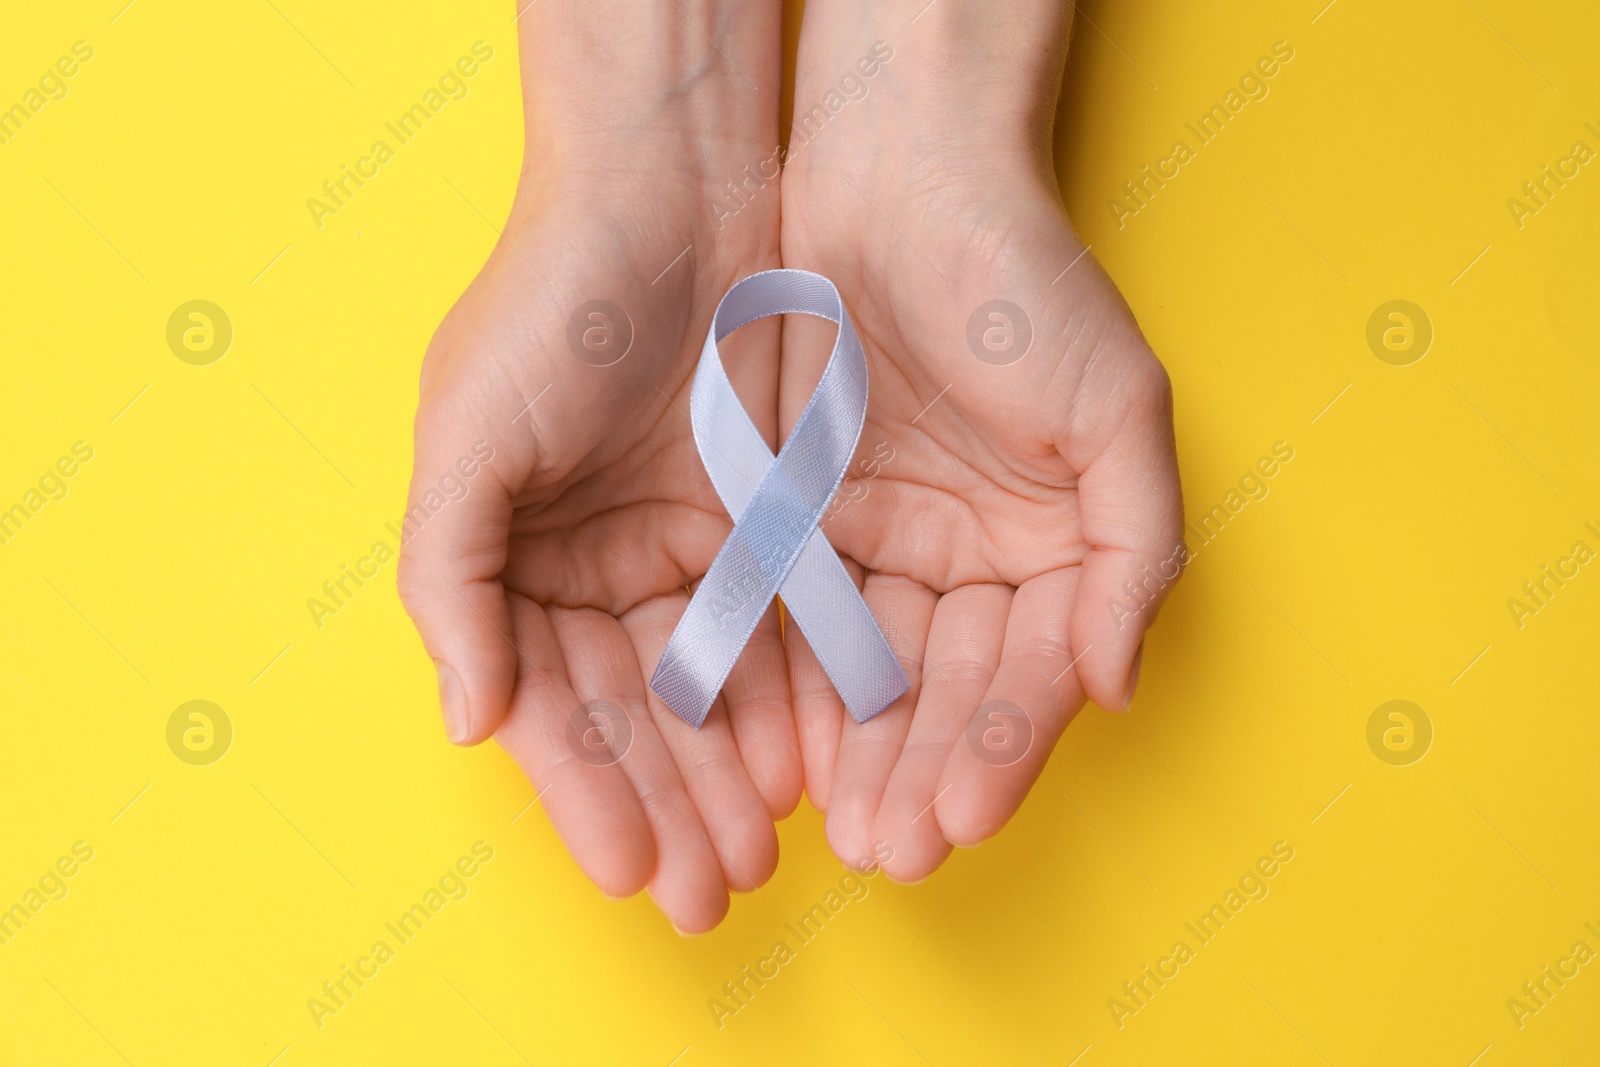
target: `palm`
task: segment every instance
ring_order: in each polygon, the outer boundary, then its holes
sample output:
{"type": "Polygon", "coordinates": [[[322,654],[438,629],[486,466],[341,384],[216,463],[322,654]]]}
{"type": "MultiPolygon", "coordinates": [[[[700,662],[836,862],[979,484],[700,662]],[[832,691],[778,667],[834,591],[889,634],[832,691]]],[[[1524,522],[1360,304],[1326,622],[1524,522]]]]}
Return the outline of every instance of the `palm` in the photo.
{"type": "MultiPolygon", "coordinates": [[[[690,730],[648,691],[647,680],[689,597],[684,588],[703,574],[731,526],[695,455],[686,399],[696,355],[718,294],[733,279],[688,257],[650,283],[682,247],[676,237],[690,228],[672,215],[619,219],[587,204],[549,207],[513,230],[439,330],[424,371],[413,497],[474,440],[490,441],[497,456],[468,496],[472,508],[448,504],[409,545],[404,588],[430,647],[456,642],[448,657],[501,687],[473,701],[474,709],[510,709],[494,735],[525,769],[579,865],[609,894],[628,895],[645,885],[680,929],[701,930],[715,925],[727,907],[726,888],[753,889],[771,875],[777,852],[772,820],[792,810],[799,791],[798,762],[775,614],[763,621],[702,730],[690,730]],[[576,314],[582,339],[575,350],[568,326],[576,314]]],[[[749,357],[737,362],[758,423],[771,423],[775,335],[748,331],[749,357]]],[[[473,740],[496,725],[475,720],[473,740]]]]}
{"type": "MultiPolygon", "coordinates": [[[[1022,800],[1061,731],[1088,695],[1120,709],[1130,648],[1078,602],[1100,603],[1115,583],[1104,556],[1177,541],[1177,488],[1172,474],[1169,402],[1164,376],[1110,283],[1083,251],[1056,204],[1038,188],[951,187],[875,205],[846,170],[813,172],[802,223],[785,230],[785,260],[837,278],[870,358],[871,398],[856,477],[824,524],[831,543],[859,567],[865,594],[905,664],[913,688],[895,706],[860,728],[844,719],[801,640],[791,651],[808,786],[827,811],[830,842],[848,862],[876,856],[896,878],[918,881],[942,861],[952,842],[975,844],[998,830],[1022,800]],[[992,323],[1012,328],[1009,349],[969,345],[969,321],[980,306],[997,298],[1021,308],[992,323]],[[837,240],[839,232],[858,234],[854,248],[837,240]],[[1162,521],[1137,523],[1153,510],[1162,521]]],[[[786,332],[781,411],[790,414],[818,373],[803,354],[814,349],[797,325],[786,332]]]]}

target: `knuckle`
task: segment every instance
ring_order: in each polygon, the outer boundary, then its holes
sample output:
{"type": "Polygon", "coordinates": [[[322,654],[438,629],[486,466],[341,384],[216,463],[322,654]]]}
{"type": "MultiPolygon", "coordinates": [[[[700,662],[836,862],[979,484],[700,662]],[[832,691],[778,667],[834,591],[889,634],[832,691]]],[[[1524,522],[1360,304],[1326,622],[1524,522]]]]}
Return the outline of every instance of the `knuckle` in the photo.
{"type": "Polygon", "coordinates": [[[409,614],[416,616],[422,609],[425,598],[424,582],[419,564],[414,554],[403,549],[396,570],[396,583],[398,595],[409,614]]]}
{"type": "Polygon", "coordinates": [[[1148,410],[1155,413],[1171,412],[1173,404],[1173,389],[1170,375],[1159,359],[1152,353],[1145,353],[1138,361],[1134,371],[1135,395],[1144,400],[1148,410]]]}

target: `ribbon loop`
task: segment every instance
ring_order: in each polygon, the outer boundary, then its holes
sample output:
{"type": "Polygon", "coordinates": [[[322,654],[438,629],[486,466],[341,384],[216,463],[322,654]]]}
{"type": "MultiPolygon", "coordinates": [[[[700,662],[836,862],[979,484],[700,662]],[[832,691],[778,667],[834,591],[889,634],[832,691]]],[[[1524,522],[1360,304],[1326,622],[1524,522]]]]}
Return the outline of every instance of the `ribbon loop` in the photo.
{"type": "Polygon", "coordinates": [[[718,304],[691,389],[691,417],[696,446],[715,489],[735,523],[668,642],[650,684],[667,705],[688,724],[698,729],[774,595],[781,595],[793,621],[799,625],[853,718],[862,723],[888,706],[908,688],[907,678],[872,614],[818,524],[846,474],[865,422],[868,392],[866,357],[837,289],[826,277],[807,271],[787,269],[758,273],[736,283],[718,304]],[[759,318],[786,313],[805,313],[837,323],[838,335],[822,378],[787,441],[775,458],[729,382],[717,346],[729,333],[759,318]]]}

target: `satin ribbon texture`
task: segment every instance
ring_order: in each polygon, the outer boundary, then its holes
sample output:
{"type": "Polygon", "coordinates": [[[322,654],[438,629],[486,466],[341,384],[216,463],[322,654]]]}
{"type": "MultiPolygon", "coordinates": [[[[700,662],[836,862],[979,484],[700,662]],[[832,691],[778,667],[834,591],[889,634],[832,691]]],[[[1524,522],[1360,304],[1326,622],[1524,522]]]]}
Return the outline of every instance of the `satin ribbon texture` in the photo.
{"type": "Polygon", "coordinates": [[[864,723],[907,690],[908,681],[886,638],[818,523],[847,471],[863,429],[869,396],[866,357],[838,290],[826,277],[804,270],[782,269],[758,273],[736,283],[720,301],[699,361],[691,391],[691,418],[696,446],[717,494],[735,523],[670,638],[649,685],[689,725],[698,729],[774,595],[781,595],[790,618],[801,629],[854,720],[864,723]],[[775,458],[730,384],[717,344],[740,327],[769,315],[806,313],[838,324],[838,334],[822,378],[789,437],[775,458]]]}

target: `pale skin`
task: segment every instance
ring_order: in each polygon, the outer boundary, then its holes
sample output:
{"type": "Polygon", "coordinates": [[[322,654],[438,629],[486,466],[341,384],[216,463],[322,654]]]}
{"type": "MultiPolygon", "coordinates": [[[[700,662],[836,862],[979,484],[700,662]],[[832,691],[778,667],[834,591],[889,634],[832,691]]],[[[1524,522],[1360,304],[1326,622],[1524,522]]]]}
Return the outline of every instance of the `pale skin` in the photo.
{"type": "MultiPolygon", "coordinates": [[[[697,934],[717,925],[733,892],[763,885],[777,864],[775,825],[808,793],[839,859],[910,883],[928,876],[956,845],[975,845],[1000,830],[1022,803],[1058,738],[1086,699],[1119,711],[1132,699],[1145,633],[1170,583],[1133,601],[1123,588],[1172,558],[1182,530],[1168,382],[1115,288],[1075,236],[1056,195],[1049,142],[1071,17],[1055,0],[984,3],[813,0],[806,7],[796,79],[797,113],[819,100],[881,40],[891,52],[857,98],[808,138],[793,136],[786,170],[731,216],[723,184],[772,156],[777,136],[780,5],[734,0],[650,4],[605,0],[578,10],[535,4],[520,19],[528,134],[525,169],[502,242],[435,336],[424,365],[412,503],[479,439],[493,443],[495,459],[403,549],[400,591],[439,670],[447,736],[466,745],[494,736],[522,767],[580,868],[611,897],[646,890],[678,930],[697,934]],[[869,355],[871,402],[857,457],[894,455],[825,526],[911,678],[908,694],[864,726],[850,720],[799,631],[769,612],[701,730],[689,729],[648,688],[648,680],[693,587],[732,527],[693,448],[686,396],[716,301],[741,276],[780,265],[822,272],[839,286],[869,355]],[[594,298],[616,302],[634,324],[634,346],[612,366],[590,366],[567,346],[572,310],[594,298]],[[1034,335],[1027,355],[1006,366],[978,358],[967,344],[968,317],[993,298],[1022,307],[1034,335]],[[624,709],[634,730],[626,752],[611,766],[579,760],[567,738],[574,709],[598,699],[624,709]],[[995,700],[1016,705],[1031,724],[1032,741],[1014,761],[981,758],[965,738],[976,709],[995,700]]],[[[721,347],[736,389],[775,449],[812,393],[833,339],[828,324],[789,316],[746,327],[721,347]]]]}

